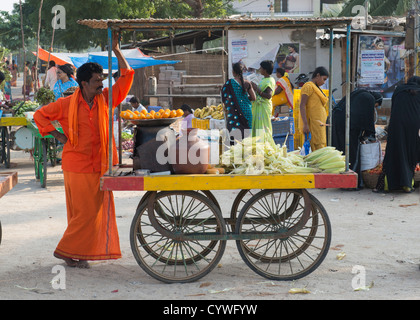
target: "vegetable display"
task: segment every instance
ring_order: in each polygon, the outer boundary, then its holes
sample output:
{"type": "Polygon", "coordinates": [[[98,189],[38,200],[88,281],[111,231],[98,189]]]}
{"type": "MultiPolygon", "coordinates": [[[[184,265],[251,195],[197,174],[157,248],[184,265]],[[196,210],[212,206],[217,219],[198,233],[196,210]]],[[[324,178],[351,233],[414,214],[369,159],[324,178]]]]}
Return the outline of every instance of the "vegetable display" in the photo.
{"type": "Polygon", "coordinates": [[[47,88],[43,87],[36,92],[35,99],[40,105],[46,105],[54,101],[55,101],[55,96],[53,91],[47,88]]]}
{"type": "Polygon", "coordinates": [[[39,106],[38,102],[26,101],[23,104],[21,103],[18,104],[12,107],[13,111],[14,109],[14,116],[17,117],[25,117],[24,112],[31,112],[36,110],[39,106]]]}
{"type": "Polygon", "coordinates": [[[273,145],[268,142],[263,142],[258,138],[253,138],[249,137],[231,147],[221,155],[220,161],[222,167],[224,167],[227,173],[251,175],[270,174],[305,173],[316,173],[320,172],[331,173],[339,173],[345,171],[345,158],[341,152],[332,147],[327,147],[317,150],[306,156],[299,155],[299,150],[288,152],[286,145],[273,145]]]}

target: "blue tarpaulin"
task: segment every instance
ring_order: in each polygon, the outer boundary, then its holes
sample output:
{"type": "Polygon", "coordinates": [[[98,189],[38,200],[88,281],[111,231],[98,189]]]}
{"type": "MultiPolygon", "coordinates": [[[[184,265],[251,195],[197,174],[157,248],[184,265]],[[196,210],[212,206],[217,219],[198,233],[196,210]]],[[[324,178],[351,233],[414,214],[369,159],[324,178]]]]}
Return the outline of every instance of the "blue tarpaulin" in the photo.
{"type": "MultiPolygon", "coordinates": [[[[141,57],[139,58],[126,58],[127,61],[131,68],[136,69],[150,66],[166,64],[175,64],[181,61],[167,60],[161,60],[155,59],[151,57],[141,57]]],[[[70,57],[75,67],[78,68],[83,64],[87,62],[95,62],[101,65],[104,69],[108,69],[108,56],[106,55],[89,53],[86,57],[70,57]]],[[[118,63],[117,59],[114,55],[112,58],[112,69],[117,71],[118,67],[118,63]]]]}

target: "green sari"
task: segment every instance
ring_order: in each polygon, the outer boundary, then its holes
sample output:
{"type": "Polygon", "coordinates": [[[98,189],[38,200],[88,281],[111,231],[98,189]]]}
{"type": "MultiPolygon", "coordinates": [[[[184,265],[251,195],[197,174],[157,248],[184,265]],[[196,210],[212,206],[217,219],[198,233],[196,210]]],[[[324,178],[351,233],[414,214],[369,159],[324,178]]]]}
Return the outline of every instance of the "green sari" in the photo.
{"type": "MultiPolygon", "coordinates": [[[[260,136],[263,138],[270,137],[272,141],[272,127],[271,123],[272,109],[272,100],[264,98],[259,95],[258,94],[256,99],[252,105],[252,137],[260,136]]],[[[258,86],[263,93],[268,87],[272,89],[272,96],[274,93],[276,84],[274,78],[270,76],[262,79],[258,86]]]]}

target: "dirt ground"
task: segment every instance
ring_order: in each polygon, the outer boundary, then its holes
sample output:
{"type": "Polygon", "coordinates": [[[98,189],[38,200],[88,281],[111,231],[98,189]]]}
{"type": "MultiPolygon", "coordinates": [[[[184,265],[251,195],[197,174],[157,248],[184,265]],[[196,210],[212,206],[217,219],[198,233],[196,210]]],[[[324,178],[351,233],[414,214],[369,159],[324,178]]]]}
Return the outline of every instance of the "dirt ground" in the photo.
{"type": "MultiPolygon", "coordinates": [[[[164,284],[150,277],[138,266],[132,254],[129,239],[129,228],[142,192],[114,192],[121,246],[123,258],[109,262],[93,262],[88,270],[64,267],[63,261],[55,259],[52,254],[66,227],[66,213],[62,171],[60,167],[48,167],[47,188],[41,188],[39,181],[35,180],[33,164],[28,153],[12,151],[13,168],[7,169],[0,165],[0,172],[18,171],[18,184],[0,200],[0,219],[3,230],[3,238],[0,247],[0,299],[49,300],[77,300],[81,299],[98,300],[108,299],[139,300],[340,300],[420,299],[420,247],[419,242],[420,220],[420,199],[418,190],[410,194],[397,193],[381,195],[365,190],[348,192],[337,189],[311,190],[328,212],[332,226],[332,240],[330,250],[325,260],[316,271],[302,279],[291,282],[272,282],[256,274],[241,260],[234,241],[229,241],[219,266],[206,276],[194,283],[182,284],[164,284]],[[308,294],[289,294],[290,288],[307,288],[308,294]],[[56,288],[58,275],[65,276],[65,288],[56,288]],[[365,290],[353,290],[363,284],[365,290]]],[[[222,191],[215,194],[224,212],[228,212],[236,191],[222,191]]]]}

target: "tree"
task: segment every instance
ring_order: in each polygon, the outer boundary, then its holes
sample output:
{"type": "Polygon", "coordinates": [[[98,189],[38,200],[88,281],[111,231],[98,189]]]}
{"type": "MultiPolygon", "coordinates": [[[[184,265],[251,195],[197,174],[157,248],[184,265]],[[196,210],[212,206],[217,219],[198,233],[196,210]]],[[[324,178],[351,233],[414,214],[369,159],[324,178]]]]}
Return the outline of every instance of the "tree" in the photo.
{"type": "MultiPolygon", "coordinates": [[[[411,0],[370,0],[369,15],[374,16],[392,16],[390,15],[399,16],[406,16],[407,11],[411,9],[411,0]]],[[[353,16],[352,9],[356,6],[364,6],[365,0],[349,0],[345,5],[342,11],[338,16],[353,16]]]]}
{"type": "MultiPolygon", "coordinates": [[[[41,47],[46,48],[50,47],[53,32],[52,23],[54,16],[52,9],[59,3],[65,10],[66,22],[65,29],[55,29],[54,40],[54,47],[62,48],[72,51],[80,51],[91,47],[100,46],[103,50],[107,44],[107,34],[104,30],[92,29],[78,24],[76,20],[89,19],[124,19],[147,18],[186,18],[193,17],[198,18],[207,17],[211,18],[218,17],[223,17],[232,12],[231,5],[234,0],[88,0],[62,0],[58,2],[54,0],[44,0],[41,13],[40,42],[41,47]]],[[[20,26],[20,16],[19,7],[15,6],[14,13],[0,12],[0,44],[13,50],[17,50],[21,45],[20,26]]],[[[39,8],[40,0],[22,0],[22,17],[25,23],[24,28],[25,38],[30,42],[36,38],[39,20],[39,8]]]]}

